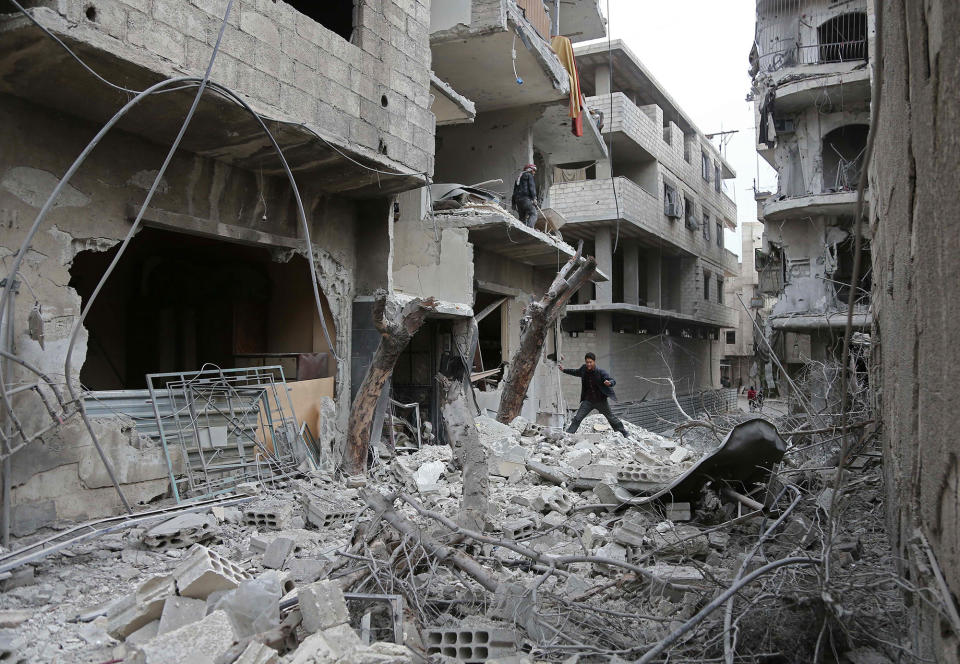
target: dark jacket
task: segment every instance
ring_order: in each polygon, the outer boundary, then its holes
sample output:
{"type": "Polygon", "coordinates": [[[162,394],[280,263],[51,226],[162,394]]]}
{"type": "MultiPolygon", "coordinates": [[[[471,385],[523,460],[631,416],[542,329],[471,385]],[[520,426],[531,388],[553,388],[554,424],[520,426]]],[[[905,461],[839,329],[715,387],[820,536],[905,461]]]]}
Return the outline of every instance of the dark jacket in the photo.
{"type": "Polygon", "coordinates": [[[512,197],[512,203],[515,208],[517,207],[517,200],[520,198],[527,198],[533,200],[537,199],[536,183],[533,174],[528,171],[524,171],[515,184],[512,197]]]}
{"type": "Polygon", "coordinates": [[[582,385],[580,399],[582,401],[587,400],[588,388],[588,382],[591,378],[595,381],[595,385],[603,395],[614,400],[618,400],[612,387],[617,383],[606,371],[598,367],[592,372],[588,372],[585,364],[577,369],[563,369],[564,374],[580,377],[582,385]],[[603,383],[608,380],[612,385],[608,386],[603,383]]]}

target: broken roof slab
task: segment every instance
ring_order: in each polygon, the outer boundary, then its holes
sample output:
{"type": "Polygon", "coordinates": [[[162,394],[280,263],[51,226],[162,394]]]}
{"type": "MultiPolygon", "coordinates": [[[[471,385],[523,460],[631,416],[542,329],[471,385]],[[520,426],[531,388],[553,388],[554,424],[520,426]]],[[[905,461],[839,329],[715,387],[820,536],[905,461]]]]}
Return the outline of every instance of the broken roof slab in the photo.
{"type": "Polygon", "coordinates": [[[563,100],[569,97],[569,77],[553,50],[519,13],[515,6],[509,9],[506,24],[474,31],[461,24],[449,29],[435,32],[431,36],[431,47],[433,58],[433,68],[437,76],[451,85],[461,94],[473,100],[478,112],[482,112],[563,100]],[[524,83],[519,84],[514,73],[514,63],[511,53],[516,48],[516,74],[524,83]]]}
{"type": "MultiPolygon", "coordinates": [[[[101,125],[129,100],[131,95],[107,87],[82,68],[68,53],[22,15],[0,19],[0,94],[8,94],[101,125]]],[[[408,190],[423,185],[423,175],[384,155],[342,137],[326,133],[318,126],[308,128],[300,124],[301,118],[285,117],[278,108],[265,109],[247,98],[254,110],[263,115],[295,175],[308,175],[319,188],[328,193],[358,198],[376,197],[408,190]]],[[[238,104],[211,90],[203,96],[180,147],[184,150],[267,175],[284,175],[282,163],[258,122],[238,104]]],[[[171,65],[111,41],[95,29],[72,25],[54,12],[34,10],[34,17],[75,51],[95,72],[130,89],[143,89],[169,77],[184,75],[171,65]]],[[[149,96],[119,121],[117,129],[166,146],[176,135],[197,91],[193,88],[149,96]]]]}
{"type": "MultiPolygon", "coordinates": [[[[607,22],[601,11],[600,0],[562,0],[560,4],[560,34],[566,36],[574,43],[606,37],[606,26],[607,22]]],[[[548,2],[549,12],[552,18],[557,6],[552,2],[548,2]]]]}
{"type": "Polygon", "coordinates": [[[430,109],[436,117],[436,126],[442,126],[474,122],[476,114],[475,104],[469,99],[459,94],[448,84],[431,72],[430,79],[430,92],[432,96],[432,101],[430,109]]]}
{"type": "Polygon", "coordinates": [[[533,141],[536,149],[549,157],[549,162],[555,165],[577,163],[588,163],[608,158],[607,148],[601,135],[589,113],[583,112],[583,136],[578,137],[572,133],[569,112],[569,105],[566,101],[562,103],[545,106],[543,113],[533,126],[533,141]]]}
{"type": "Polygon", "coordinates": [[[865,62],[861,61],[856,63],[830,63],[819,65],[808,65],[793,67],[778,72],[776,92],[775,112],[777,116],[792,114],[816,105],[822,107],[825,99],[842,99],[844,108],[848,110],[858,102],[866,109],[871,96],[871,82],[869,65],[865,62]]]}
{"type": "MultiPolygon", "coordinates": [[[[433,213],[440,229],[454,228],[467,230],[470,242],[475,246],[518,262],[535,267],[556,267],[558,263],[562,264],[577,253],[575,248],[559,239],[527,226],[506,212],[499,212],[491,208],[465,209],[433,213]]],[[[606,281],[609,277],[598,269],[593,281],[606,281]]]]}

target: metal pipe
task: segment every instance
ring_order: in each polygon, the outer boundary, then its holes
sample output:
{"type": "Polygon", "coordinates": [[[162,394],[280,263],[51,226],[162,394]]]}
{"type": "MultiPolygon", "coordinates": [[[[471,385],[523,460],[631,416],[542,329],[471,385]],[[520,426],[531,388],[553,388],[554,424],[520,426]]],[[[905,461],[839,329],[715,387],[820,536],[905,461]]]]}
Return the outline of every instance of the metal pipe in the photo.
{"type": "Polygon", "coordinates": [[[560,35],[560,10],[561,0],[554,0],[554,6],[552,31],[552,35],[560,35]]]}
{"type": "MultiPolygon", "coordinates": [[[[0,540],[5,548],[9,548],[11,505],[11,455],[7,453],[2,463],[2,524],[0,524],[0,540]]],[[[4,350],[8,355],[13,355],[14,319],[14,313],[17,290],[15,280],[15,272],[9,278],[13,283],[9,284],[9,296],[6,302],[5,331],[3,343],[4,350]]],[[[5,445],[10,452],[13,429],[13,420],[12,401],[5,397],[6,415],[4,419],[4,429],[5,445]]],[[[3,385],[10,384],[12,377],[12,363],[8,357],[3,357],[3,385]]]]}

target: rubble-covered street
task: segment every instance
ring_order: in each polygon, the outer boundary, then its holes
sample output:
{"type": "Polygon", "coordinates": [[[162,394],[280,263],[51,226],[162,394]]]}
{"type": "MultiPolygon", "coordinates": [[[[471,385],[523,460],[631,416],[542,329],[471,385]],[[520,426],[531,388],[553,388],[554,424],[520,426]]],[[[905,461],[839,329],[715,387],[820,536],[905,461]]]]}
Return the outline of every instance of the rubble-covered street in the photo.
{"type": "Polygon", "coordinates": [[[61,550],[35,563],[8,571],[0,606],[6,661],[175,663],[182,662],[436,662],[635,661],[654,645],[669,646],[672,661],[708,661],[735,647],[738,660],[767,661],[765,653],[778,653],[782,661],[807,661],[818,648],[838,646],[810,641],[821,630],[845,633],[841,662],[893,662],[903,613],[883,528],[878,454],[866,447],[854,458],[834,506],[834,466],[796,443],[812,439],[798,432],[770,484],[752,486],[753,494],[732,501],[713,483],[693,502],[672,502],[669,497],[634,507],[628,501],[663,488],[717,448],[723,431],[750,415],[721,417],[668,438],[628,425],[630,440],[624,440],[597,414],[586,419],[580,434],[557,433],[518,418],[509,427],[487,417],[476,420],[481,442],[490,454],[489,504],[483,533],[458,526],[462,479],[448,446],[428,445],[410,453],[383,454],[367,478],[336,478],[317,470],[267,488],[251,483],[222,506],[152,519],[61,550]],[[762,573],[765,577],[723,602],[719,591],[762,573]],[[890,634],[889,648],[870,646],[876,633],[890,634]],[[833,563],[829,585],[822,579],[824,555],[833,563]]]}

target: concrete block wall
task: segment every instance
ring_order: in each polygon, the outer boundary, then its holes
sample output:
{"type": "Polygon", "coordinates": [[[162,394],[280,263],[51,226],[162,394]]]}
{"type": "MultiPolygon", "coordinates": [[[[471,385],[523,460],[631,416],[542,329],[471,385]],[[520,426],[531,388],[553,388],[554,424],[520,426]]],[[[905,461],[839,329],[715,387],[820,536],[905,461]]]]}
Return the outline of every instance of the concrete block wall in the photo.
{"type": "MultiPolygon", "coordinates": [[[[419,172],[432,171],[434,116],[429,110],[429,0],[359,0],[354,43],[349,42],[279,0],[238,0],[234,5],[211,78],[246,96],[257,110],[270,117],[302,123],[346,147],[374,156],[379,154],[400,165],[419,172]]],[[[70,37],[165,75],[203,75],[226,8],[226,0],[66,0],[61,4],[62,18],[48,12],[36,12],[37,19],[57,32],[69,31],[70,37]]]]}

